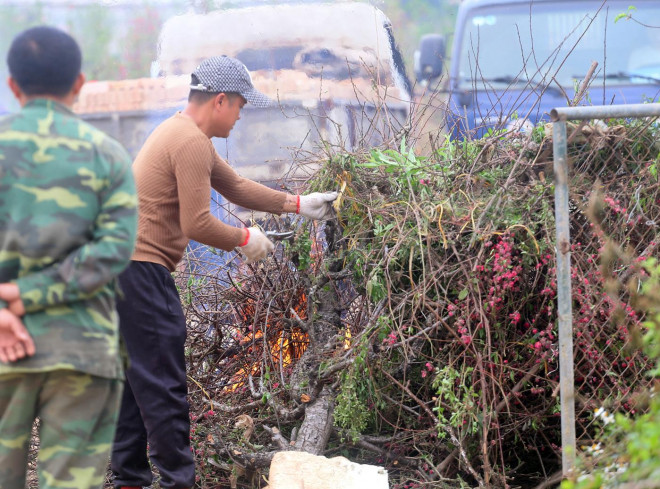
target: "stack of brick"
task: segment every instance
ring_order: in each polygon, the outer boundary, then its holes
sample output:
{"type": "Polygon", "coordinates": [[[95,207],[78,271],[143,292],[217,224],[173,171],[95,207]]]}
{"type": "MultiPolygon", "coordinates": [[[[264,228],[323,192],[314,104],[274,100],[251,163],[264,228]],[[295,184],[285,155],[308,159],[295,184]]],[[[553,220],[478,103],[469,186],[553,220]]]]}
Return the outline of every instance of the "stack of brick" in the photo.
{"type": "Polygon", "coordinates": [[[147,78],[131,79],[115,81],[99,81],[89,82],[85,84],[73,108],[75,112],[79,114],[155,110],[176,107],[180,107],[186,100],[189,89],[189,77],[147,78]]]}
{"type": "MultiPolygon", "coordinates": [[[[84,85],[78,100],[74,107],[74,111],[80,114],[158,110],[184,107],[188,95],[190,79],[189,75],[180,75],[157,78],[144,78],[115,81],[101,81],[89,82],[84,85]]],[[[402,96],[395,87],[375,86],[370,78],[359,78],[336,80],[311,77],[303,72],[292,70],[282,70],[272,73],[253,73],[253,80],[256,88],[275,100],[301,102],[305,106],[310,104],[314,106],[321,100],[353,100],[357,96],[360,102],[375,102],[388,97],[400,100],[402,96]]]]}

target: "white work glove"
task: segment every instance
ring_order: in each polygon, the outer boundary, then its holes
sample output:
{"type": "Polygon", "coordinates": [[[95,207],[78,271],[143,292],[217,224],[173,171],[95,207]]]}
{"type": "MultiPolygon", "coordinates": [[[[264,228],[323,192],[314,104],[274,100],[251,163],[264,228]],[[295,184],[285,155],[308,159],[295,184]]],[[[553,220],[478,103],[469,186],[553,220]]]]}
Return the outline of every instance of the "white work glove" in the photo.
{"type": "Polygon", "coordinates": [[[311,219],[320,220],[326,220],[334,218],[336,214],[332,204],[338,195],[337,191],[323,193],[315,192],[308,195],[299,196],[298,214],[311,219]]]}
{"type": "Polygon", "coordinates": [[[274,243],[266,237],[264,233],[256,227],[250,227],[246,229],[248,233],[247,241],[245,245],[238,247],[242,254],[247,258],[246,263],[251,263],[266,258],[269,252],[273,251],[274,247],[274,243]]]}

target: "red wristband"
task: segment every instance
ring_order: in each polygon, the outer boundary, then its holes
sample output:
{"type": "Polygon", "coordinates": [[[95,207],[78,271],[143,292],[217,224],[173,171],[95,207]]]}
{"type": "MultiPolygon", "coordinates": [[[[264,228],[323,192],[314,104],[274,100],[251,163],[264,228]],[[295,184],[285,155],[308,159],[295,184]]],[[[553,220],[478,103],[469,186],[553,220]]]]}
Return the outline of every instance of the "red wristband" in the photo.
{"type": "Polygon", "coordinates": [[[297,195],[296,213],[297,214],[301,213],[300,212],[300,195],[297,195]]]}
{"type": "Polygon", "coordinates": [[[244,229],[246,233],[245,239],[243,243],[238,246],[242,247],[248,244],[248,242],[250,237],[250,233],[248,228],[244,228],[244,229]]]}

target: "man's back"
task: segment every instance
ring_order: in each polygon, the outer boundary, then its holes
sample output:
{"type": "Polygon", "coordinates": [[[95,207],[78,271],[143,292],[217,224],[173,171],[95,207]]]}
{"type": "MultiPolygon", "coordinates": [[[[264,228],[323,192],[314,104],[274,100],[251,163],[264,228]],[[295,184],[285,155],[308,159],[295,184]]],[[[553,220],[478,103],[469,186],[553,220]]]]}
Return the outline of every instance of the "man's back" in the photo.
{"type": "Polygon", "coordinates": [[[107,263],[98,256],[130,253],[133,243],[130,238],[135,226],[135,192],[130,170],[130,158],[119,144],[80,120],[63,105],[42,98],[27,104],[19,113],[0,119],[0,283],[17,279],[28,314],[23,318],[37,345],[35,356],[10,366],[0,366],[0,371],[47,370],[56,366],[111,378],[122,375],[117,353],[117,335],[113,277],[117,274],[114,263],[107,263]],[[121,228],[126,228],[126,240],[117,239],[122,237],[121,228]]]}

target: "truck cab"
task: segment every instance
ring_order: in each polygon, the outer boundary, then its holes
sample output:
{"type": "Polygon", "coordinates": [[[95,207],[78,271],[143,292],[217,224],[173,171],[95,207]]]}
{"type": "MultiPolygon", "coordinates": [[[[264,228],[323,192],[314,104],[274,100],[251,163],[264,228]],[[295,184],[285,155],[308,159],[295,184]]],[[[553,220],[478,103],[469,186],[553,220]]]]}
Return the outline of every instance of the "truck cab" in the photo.
{"type": "Polygon", "coordinates": [[[447,94],[446,130],[453,139],[479,138],[494,130],[525,130],[540,121],[549,119],[548,113],[552,108],[570,105],[599,105],[636,103],[658,101],[660,92],[660,3],[656,0],[638,0],[631,8],[629,0],[465,0],[459,7],[453,39],[450,61],[444,62],[444,36],[431,35],[421,39],[415,70],[417,79],[426,85],[439,79],[447,84],[442,88],[447,94]],[[584,96],[579,100],[574,100],[577,91],[595,61],[596,67],[584,96]]]}

